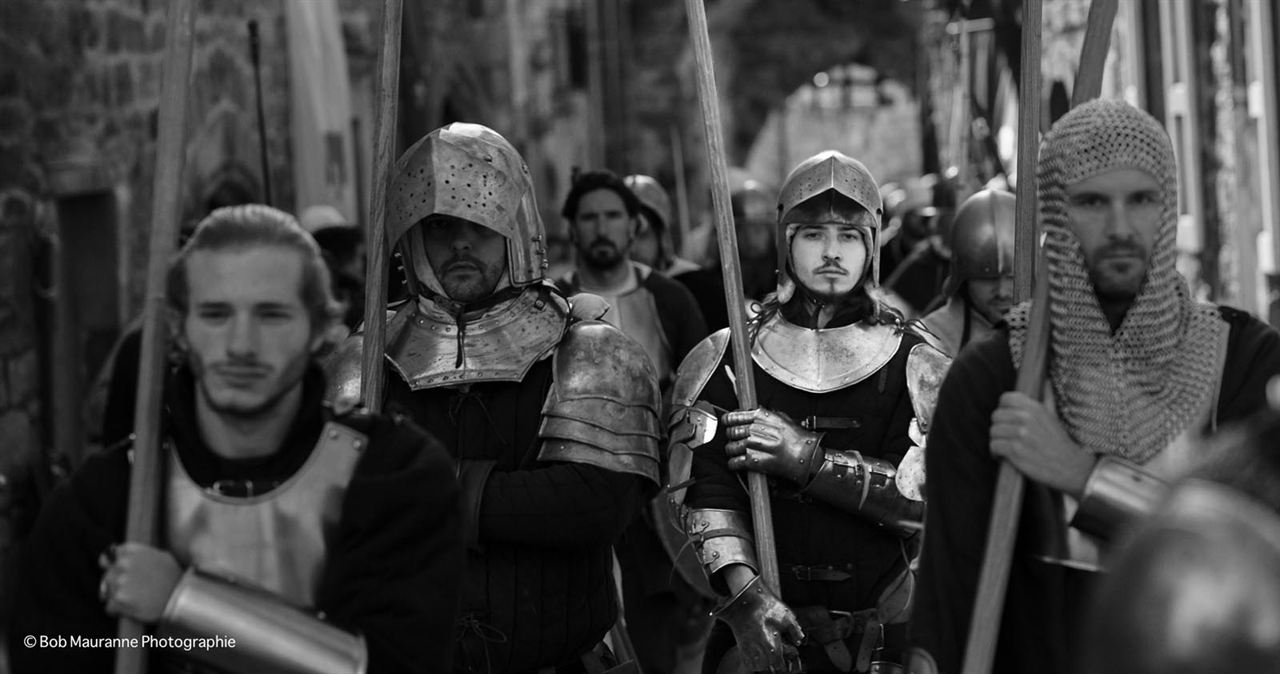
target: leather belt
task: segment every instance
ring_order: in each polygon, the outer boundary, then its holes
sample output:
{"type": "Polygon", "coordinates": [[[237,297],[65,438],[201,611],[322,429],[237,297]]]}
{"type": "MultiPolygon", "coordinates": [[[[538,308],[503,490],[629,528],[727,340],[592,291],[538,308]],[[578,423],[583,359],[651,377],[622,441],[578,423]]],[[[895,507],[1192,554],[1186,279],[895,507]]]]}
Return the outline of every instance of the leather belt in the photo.
{"type": "Polygon", "coordinates": [[[840,582],[849,580],[853,577],[849,572],[830,566],[813,566],[789,564],[783,564],[779,566],[783,572],[791,574],[798,580],[820,582],[840,582]]]}

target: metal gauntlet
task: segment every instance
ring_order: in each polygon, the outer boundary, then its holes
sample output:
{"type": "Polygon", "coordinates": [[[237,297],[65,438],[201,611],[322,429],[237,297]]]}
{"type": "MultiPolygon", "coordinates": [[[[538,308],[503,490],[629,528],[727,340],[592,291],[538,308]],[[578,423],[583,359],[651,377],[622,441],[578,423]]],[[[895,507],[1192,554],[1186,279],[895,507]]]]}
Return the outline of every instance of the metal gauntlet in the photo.
{"type": "Polygon", "coordinates": [[[758,564],[754,549],[754,540],[746,514],[734,510],[712,509],[690,509],[685,518],[685,531],[698,552],[700,560],[710,575],[731,564],[744,564],[758,574],[758,564]]]}
{"type": "Polygon", "coordinates": [[[924,502],[911,499],[901,493],[897,487],[895,467],[887,461],[862,456],[859,452],[827,450],[825,459],[816,475],[802,493],[846,511],[860,515],[903,536],[910,536],[923,527],[924,502]]]}
{"type": "Polygon", "coordinates": [[[1100,456],[1084,487],[1077,511],[1070,525],[1081,531],[1103,539],[1109,539],[1118,527],[1131,519],[1148,514],[1152,511],[1167,491],[1167,486],[1164,482],[1131,463],[1109,456],[1100,456]]]}
{"type": "Polygon", "coordinates": [[[234,640],[234,646],[223,649],[193,648],[184,652],[186,657],[219,670],[260,672],[268,674],[288,672],[314,674],[361,674],[366,671],[368,660],[364,638],[339,629],[265,591],[241,586],[188,569],[174,590],[160,620],[161,636],[202,638],[212,635],[226,635],[234,640]]]}

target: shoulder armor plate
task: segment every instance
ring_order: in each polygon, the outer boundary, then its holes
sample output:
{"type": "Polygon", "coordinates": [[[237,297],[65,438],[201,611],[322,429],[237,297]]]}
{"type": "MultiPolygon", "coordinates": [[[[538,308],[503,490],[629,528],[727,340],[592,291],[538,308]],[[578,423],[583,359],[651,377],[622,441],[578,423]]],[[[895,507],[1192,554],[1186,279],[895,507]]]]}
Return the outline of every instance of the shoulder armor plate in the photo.
{"type": "Polygon", "coordinates": [[[685,358],[678,368],[672,391],[672,406],[691,406],[697,399],[714,373],[722,359],[730,341],[729,328],[723,328],[713,333],[699,343],[685,358]]]}
{"type": "Polygon", "coordinates": [[[952,360],[927,343],[920,343],[912,347],[906,363],[906,380],[914,411],[922,433],[927,434],[932,414],[936,405],[941,384],[952,360]]]}
{"type": "Polygon", "coordinates": [[[600,321],[583,321],[572,324],[553,354],[554,380],[543,408],[539,437],[543,442],[539,460],[582,463],[642,476],[660,486],[658,443],[661,436],[658,417],[662,402],[654,367],[640,346],[615,327],[600,321]]]}
{"type": "Polygon", "coordinates": [[[895,355],[902,341],[902,332],[893,326],[857,323],[837,328],[817,330],[799,327],[775,316],[761,327],[752,348],[753,359],[769,374],[788,386],[812,393],[825,393],[841,389],[860,382],[884,367],[895,355]]]}

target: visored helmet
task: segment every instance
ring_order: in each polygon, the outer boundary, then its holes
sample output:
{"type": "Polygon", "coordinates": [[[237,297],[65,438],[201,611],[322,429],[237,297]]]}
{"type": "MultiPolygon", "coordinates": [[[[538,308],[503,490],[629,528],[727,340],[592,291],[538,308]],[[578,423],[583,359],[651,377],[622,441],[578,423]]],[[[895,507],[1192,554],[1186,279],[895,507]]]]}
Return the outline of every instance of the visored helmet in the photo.
{"type": "Polygon", "coordinates": [[[545,228],[536,205],[534,189],[528,167],[516,149],[500,134],[481,124],[453,123],[433,131],[409,148],[398,161],[389,192],[386,224],[388,240],[392,245],[400,245],[406,259],[411,285],[415,277],[438,294],[444,292],[425,258],[420,246],[405,237],[424,218],[437,214],[458,217],[495,231],[507,239],[508,279],[511,285],[522,286],[541,281],[548,263],[545,242],[545,228]]]}
{"type": "Polygon", "coordinates": [[[867,238],[868,248],[868,281],[873,285],[878,284],[881,230],[883,209],[880,192],[874,177],[862,163],[837,151],[827,150],[804,160],[791,171],[780,190],[777,206],[777,226],[779,285],[779,299],[784,302],[790,298],[793,288],[787,287],[794,282],[787,270],[791,244],[797,207],[825,194],[837,195],[843,199],[830,198],[827,218],[832,222],[866,225],[866,219],[856,219],[857,211],[864,210],[873,216],[870,234],[867,238]],[[854,208],[843,207],[851,200],[854,208]]]}
{"type": "Polygon", "coordinates": [[[1013,272],[1013,261],[1016,211],[1014,195],[1009,192],[987,189],[970,196],[959,208],[952,223],[950,245],[951,253],[950,272],[943,289],[944,296],[953,296],[965,281],[972,279],[994,279],[1013,272]]]}

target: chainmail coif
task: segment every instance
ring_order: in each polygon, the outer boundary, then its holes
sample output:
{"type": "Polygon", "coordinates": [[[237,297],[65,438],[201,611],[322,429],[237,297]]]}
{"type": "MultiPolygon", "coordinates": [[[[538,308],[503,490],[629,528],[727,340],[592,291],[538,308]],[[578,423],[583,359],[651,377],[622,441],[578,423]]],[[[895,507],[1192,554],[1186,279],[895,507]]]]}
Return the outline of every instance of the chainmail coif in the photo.
{"type": "MultiPolygon", "coordinates": [[[[1220,373],[1219,353],[1229,330],[1214,306],[1193,302],[1183,277],[1175,270],[1177,207],[1176,165],[1169,137],[1159,123],[1148,114],[1123,102],[1095,100],[1073,109],[1056,123],[1042,143],[1038,174],[1039,205],[1050,286],[1051,353],[1049,371],[1058,413],[1072,438],[1087,451],[1109,454],[1142,463],[1159,453],[1192,424],[1211,403],[1220,373]],[[1079,245],[1069,228],[1066,187],[1100,173],[1121,168],[1139,169],[1155,177],[1162,187],[1163,206],[1146,277],[1138,295],[1114,335],[1099,303],[1079,245]]],[[[1030,301],[1013,308],[1008,316],[1014,362],[1019,364],[1027,337],[1030,301]]]]}

